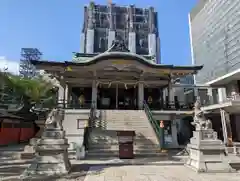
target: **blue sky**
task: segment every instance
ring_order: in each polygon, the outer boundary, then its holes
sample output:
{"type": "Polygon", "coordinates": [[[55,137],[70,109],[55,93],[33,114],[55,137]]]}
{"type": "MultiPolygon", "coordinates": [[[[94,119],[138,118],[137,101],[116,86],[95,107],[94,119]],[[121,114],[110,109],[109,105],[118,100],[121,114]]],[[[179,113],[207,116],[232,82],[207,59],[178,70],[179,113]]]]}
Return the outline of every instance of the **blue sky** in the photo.
{"type": "MultiPolygon", "coordinates": [[[[0,0],[0,56],[6,56],[8,60],[18,61],[20,58],[20,51],[22,47],[28,47],[39,48],[39,50],[43,52],[43,59],[57,61],[71,60],[72,52],[80,50],[80,32],[82,27],[83,17],[83,6],[89,3],[89,0],[6,0],[0,0]]],[[[161,41],[161,51],[162,63],[167,64],[186,65],[191,63],[190,42],[189,37],[188,14],[192,7],[196,4],[197,0],[149,0],[145,1],[129,0],[111,0],[117,4],[124,5],[135,4],[136,6],[143,7],[154,6],[158,12],[159,18],[159,25],[161,41]]],[[[108,0],[95,0],[96,3],[106,4],[108,0]]]]}

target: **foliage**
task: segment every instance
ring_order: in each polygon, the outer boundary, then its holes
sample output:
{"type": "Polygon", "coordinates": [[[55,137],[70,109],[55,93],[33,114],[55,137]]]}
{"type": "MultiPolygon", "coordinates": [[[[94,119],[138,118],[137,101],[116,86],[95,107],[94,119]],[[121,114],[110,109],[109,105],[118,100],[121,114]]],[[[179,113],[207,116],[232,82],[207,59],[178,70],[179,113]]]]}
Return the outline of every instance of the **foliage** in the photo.
{"type": "Polygon", "coordinates": [[[11,102],[17,104],[22,104],[26,105],[26,104],[34,106],[39,105],[43,105],[48,107],[52,107],[54,105],[55,97],[56,93],[55,93],[53,85],[42,80],[41,77],[27,78],[23,78],[19,76],[13,75],[9,73],[6,73],[0,72],[0,87],[2,88],[0,91],[0,96],[1,100],[0,101],[6,104],[11,102]]]}

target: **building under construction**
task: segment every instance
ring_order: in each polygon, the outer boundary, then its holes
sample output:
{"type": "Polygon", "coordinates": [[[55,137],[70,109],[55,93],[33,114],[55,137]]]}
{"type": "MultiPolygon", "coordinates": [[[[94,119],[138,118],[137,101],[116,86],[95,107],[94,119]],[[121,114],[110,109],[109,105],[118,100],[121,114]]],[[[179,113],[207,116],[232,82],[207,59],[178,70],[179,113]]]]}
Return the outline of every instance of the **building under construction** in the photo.
{"type": "Polygon", "coordinates": [[[111,47],[113,40],[118,40],[123,41],[128,48],[130,52],[138,54],[143,55],[148,59],[153,62],[160,63],[160,40],[158,30],[157,12],[155,12],[153,7],[145,8],[138,8],[133,5],[127,6],[129,7],[118,6],[110,2],[108,5],[98,5],[93,2],[92,1],[89,5],[84,7],[84,22],[81,37],[81,44],[80,53],[92,54],[95,53],[102,53],[111,47]]]}

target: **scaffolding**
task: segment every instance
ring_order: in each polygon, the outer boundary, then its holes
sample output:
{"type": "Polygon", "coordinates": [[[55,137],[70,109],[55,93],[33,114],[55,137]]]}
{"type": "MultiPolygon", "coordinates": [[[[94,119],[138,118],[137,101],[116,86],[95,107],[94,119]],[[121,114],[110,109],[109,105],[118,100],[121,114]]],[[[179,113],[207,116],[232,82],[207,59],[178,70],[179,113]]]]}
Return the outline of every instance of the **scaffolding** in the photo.
{"type": "Polygon", "coordinates": [[[31,63],[32,60],[41,60],[42,54],[37,48],[22,48],[21,51],[21,57],[19,71],[21,76],[25,78],[31,78],[35,76],[36,76],[36,72],[35,68],[31,63]]]}
{"type": "MultiPolygon", "coordinates": [[[[136,32],[136,53],[143,55],[148,55],[149,51],[148,40],[148,35],[151,29],[149,26],[157,27],[157,18],[155,18],[156,11],[154,12],[153,8],[138,8],[133,5],[127,6],[129,7],[115,5],[111,0],[108,0],[107,5],[99,5],[92,2],[90,3],[89,7],[86,7],[88,12],[92,12],[90,16],[85,17],[85,22],[92,22],[95,31],[94,50],[95,53],[102,53],[108,49],[108,32],[113,29],[116,33],[116,38],[124,41],[127,46],[128,44],[128,38],[129,32],[136,32]]],[[[158,33],[156,33],[156,34],[158,38],[158,33]]]]}

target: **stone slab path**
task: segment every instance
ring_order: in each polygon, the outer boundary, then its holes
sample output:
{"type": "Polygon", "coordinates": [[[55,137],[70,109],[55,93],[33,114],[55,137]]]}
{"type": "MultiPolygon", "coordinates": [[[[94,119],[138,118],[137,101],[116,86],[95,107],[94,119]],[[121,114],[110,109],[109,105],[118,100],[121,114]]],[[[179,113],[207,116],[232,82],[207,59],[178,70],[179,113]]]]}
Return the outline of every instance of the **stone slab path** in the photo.
{"type": "Polygon", "coordinates": [[[136,166],[131,165],[127,166],[109,166],[111,167],[103,166],[96,166],[90,167],[86,177],[85,177],[84,181],[240,181],[240,173],[228,173],[206,174],[198,174],[194,172],[183,166],[179,166],[175,165],[171,166],[150,166],[152,165],[136,166]]]}

